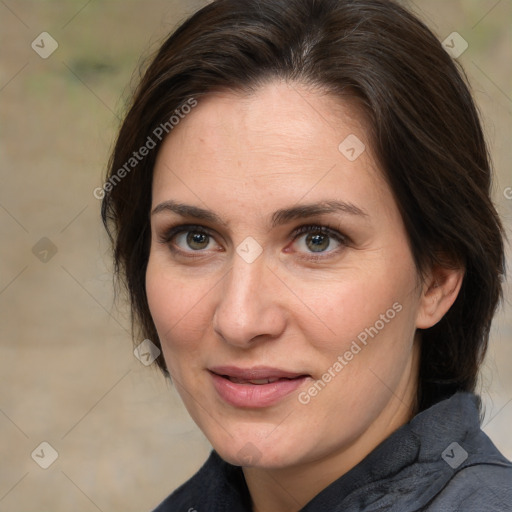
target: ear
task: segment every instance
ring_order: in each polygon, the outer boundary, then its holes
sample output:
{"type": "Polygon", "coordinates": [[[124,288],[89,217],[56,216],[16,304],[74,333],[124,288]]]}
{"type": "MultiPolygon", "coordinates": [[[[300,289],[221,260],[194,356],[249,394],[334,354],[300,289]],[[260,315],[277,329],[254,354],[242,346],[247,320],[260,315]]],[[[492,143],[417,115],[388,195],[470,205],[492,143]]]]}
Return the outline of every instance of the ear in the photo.
{"type": "Polygon", "coordinates": [[[449,268],[437,265],[431,269],[423,284],[417,316],[416,327],[420,329],[426,329],[431,327],[438,323],[448,311],[455,301],[457,297],[461,287],[464,275],[464,268],[449,268]]]}

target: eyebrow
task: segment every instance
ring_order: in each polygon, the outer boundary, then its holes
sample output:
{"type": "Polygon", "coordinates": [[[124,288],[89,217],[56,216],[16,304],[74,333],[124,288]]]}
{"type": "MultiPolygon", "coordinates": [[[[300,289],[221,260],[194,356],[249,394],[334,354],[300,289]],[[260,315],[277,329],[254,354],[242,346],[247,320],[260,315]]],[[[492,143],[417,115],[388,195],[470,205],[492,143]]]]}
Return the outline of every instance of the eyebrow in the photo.
{"type": "Polygon", "coordinates": [[[200,207],[180,203],[170,200],[161,203],[152,210],[151,215],[155,215],[162,212],[167,211],[173,212],[183,217],[191,217],[223,225],[227,225],[218,215],[211,211],[200,207]]]}
{"type": "Polygon", "coordinates": [[[353,216],[368,217],[368,214],[362,209],[351,203],[337,200],[301,205],[278,210],[272,215],[272,227],[287,223],[293,220],[302,219],[325,214],[336,213],[341,213],[353,216]]]}
{"type": "MultiPolygon", "coordinates": [[[[289,208],[280,209],[274,212],[271,217],[271,226],[274,227],[299,219],[309,218],[315,216],[333,213],[339,213],[362,217],[368,217],[368,214],[362,209],[351,203],[336,200],[293,206],[289,208]]],[[[226,227],[227,223],[223,220],[215,213],[210,210],[195,206],[176,202],[176,201],[169,200],[161,203],[152,210],[151,215],[155,215],[165,211],[169,211],[177,214],[183,217],[189,217],[220,224],[226,227]]]]}

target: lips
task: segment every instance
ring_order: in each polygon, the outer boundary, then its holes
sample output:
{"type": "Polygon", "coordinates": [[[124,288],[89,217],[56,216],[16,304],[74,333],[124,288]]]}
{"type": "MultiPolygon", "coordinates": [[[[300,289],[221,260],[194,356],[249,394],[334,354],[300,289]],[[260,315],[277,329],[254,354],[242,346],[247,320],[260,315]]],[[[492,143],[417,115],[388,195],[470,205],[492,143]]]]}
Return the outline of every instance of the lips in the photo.
{"type": "Polygon", "coordinates": [[[209,370],[212,377],[214,387],[221,398],[227,403],[236,407],[266,407],[274,404],[301,386],[311,376],[307,374],[287,371],[269,367],[254,367],[245,369],[232,366],[211,367],[209,370]]]}
{"type": "Polygon", "coordinates": [[[239,379],[235,377],[231,377],[226,375],[221,375],[226,378],[227,378],[232,382],[239,384],[249,384],[260,385],[272,383],[277,381],[281,379],[275,378],[253,379],[249,380],[245,379],[239,379]]]}
{"type": "Polygon", "coordinates": [[[247,381],[265,379],[291,379],[306,375],[305,373],[293,372],[283,370],[270,367],[259,366],[245,369],[233,366],[219,366],[210,368],[210,371],[218,375],[247,381]]]}

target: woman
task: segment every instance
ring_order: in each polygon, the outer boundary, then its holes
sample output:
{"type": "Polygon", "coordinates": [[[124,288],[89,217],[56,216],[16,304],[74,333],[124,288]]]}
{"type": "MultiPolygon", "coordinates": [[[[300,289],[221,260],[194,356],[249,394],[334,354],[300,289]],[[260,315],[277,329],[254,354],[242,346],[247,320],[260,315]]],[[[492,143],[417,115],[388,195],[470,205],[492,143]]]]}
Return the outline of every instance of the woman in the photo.
{"type": "Polygon", "coordinates": [[[473,101],[456,65],[429,30],[403,8],[387,0],[216,0],[194,15],[164,43],[143,77],[122,127],[111,160],[102,213],[113,240],[117,267],[129,290],[135,324],[162,352],[157,361],[176,386],[188,410],[215,449],[202,469],[155,510],[160,511],[391,511],[512,510],[512,467],[479,428],[479,400],[473,393],[500,294],[504,267],[502,227],[489,197],[491,175],[486,147],[473,101]]]}

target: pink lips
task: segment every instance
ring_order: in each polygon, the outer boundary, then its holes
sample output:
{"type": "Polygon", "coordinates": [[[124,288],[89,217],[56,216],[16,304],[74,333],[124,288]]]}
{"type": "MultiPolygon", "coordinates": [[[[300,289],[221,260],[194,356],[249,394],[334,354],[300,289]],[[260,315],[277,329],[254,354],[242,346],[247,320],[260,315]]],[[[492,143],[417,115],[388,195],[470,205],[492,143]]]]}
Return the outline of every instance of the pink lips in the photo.
{"type": "Polygon", "coordinates": [[[256,367],[245,369],[232,366],[223,366],[209,368],[215,389],[222,399],[231,405],[238,407],[260,408],[269,406],[274,404],[301,386],[310,376],[305,374],[295,373],[268,367],[256,367]]]}

